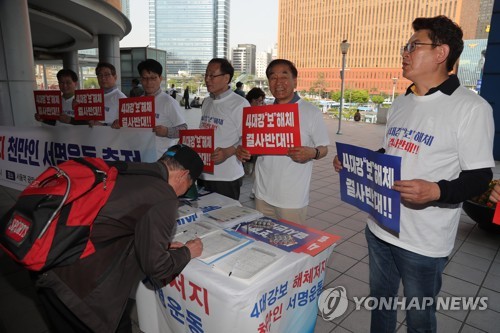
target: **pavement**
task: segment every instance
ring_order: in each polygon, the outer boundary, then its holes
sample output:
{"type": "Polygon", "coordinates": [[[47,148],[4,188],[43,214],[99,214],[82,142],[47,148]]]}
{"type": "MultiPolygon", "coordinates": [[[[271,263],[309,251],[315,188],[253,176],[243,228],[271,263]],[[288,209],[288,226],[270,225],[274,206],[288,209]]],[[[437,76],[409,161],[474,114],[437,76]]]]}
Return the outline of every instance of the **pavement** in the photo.
{"type": "MultiPolygon", "coordinates": [[[[326,289],[341,286],[346,289],[348,296],[369,296],[368,277],[368,252],[364,231],[367,214],[340,200],[339,179],[332,166],[332,160],[335,155],[335,142],[343,142],[371,149],[380,149],[384,130],[384,125],[345,121],[341,123],[341,135],[336,134],[338,129],[338,120],[324,115],[332,144],[327,157],[314,162],[307,222],[308,226],[338,235],[342,237],[330,258],[324,284],[326,289]]],[[[443,277],[442,296],[463,296],[488,297],[487,310],[459,310],[437,311],[438,332],[500,332],[500,235],[482,230],[463,212],[460,222],[453,252],[450,256],[443,277]]],[[[40,311],[33,287],[28,278],[27,272],[8,258],[4,253],[0,250],[0,333],[36,333],[49,332],[40,311]]],[[[355,310],[355,302],[349,301],[349,305],[346,313],[332,322],[323,320],[320,315],[317,319],[315,333],[369,332],[370,314],[368,310],[355,310]]],[[[14,203],[19,192],[5,187],[0,187],[0,213],[4,213],[14,203]]],[[[253,207],[254,203],[250,196],[253,178],[246,176],[240,198],[243,205],[253,207]]],[[[199,123],[200,109],[184,110],[189,128],[196,128],[199,123]]],[[[404,311],[398,310],[397,332],[406,332],[405,317],[404,311]]],[[[497,162],[494,179],[500,178],[500,162],[497,162]]],[[[133,316],[134,332],[140,332],[137,323],[137,318],[133,316]]]]}

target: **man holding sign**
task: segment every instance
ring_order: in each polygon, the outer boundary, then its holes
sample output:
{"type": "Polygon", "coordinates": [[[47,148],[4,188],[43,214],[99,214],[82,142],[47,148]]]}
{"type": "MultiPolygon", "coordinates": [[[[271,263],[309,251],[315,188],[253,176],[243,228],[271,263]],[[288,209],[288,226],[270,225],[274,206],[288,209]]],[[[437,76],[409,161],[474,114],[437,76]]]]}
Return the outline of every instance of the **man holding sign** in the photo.
{"type": "Polygon", "coordinates": [[[88,121],[76,121],[74,118],[74,105],[75,91],[77,87],[78,83],[78,76],[72,69],[63,68],[57,72],[56,76],[58,81],[59,88],[61,93],[61,105],[62,111],[58,120],[54,119],[48,120],[43,119],[37,114],[35,114],[35,119],[40,122],[53,126],[58,125],[56,121],[59,121],[59,124],[66,125],[88,125],[88,121]]]}
{"type": "MultiPolygon", "coordinates": [[[[330,143],[326,127],[323,120],[321,111],[310,103],[302,100],[296,92],[298,71],[293,63],[285,59],[276,59],[269,64],[266,70],[266,74],[271,92],[275,98],[275,104],[298,104],[301,146],[288,148],[286,155],[263,155],[258,158],[255,167],[255,181],[254,186],[256,209],[261,211],[264,215],[278,219],[283,219],[301,224],[305,222],[307,215],[307,206],[309,202],[309,191],[312,172],[313,160],[322,158],[327,155],[328,151],[327,145],[330,143]]],[[[238,158],[243,161],[248,161],[251,157],[249,151],[239,145],[237,153],[238,158]]]]}
{"type": "Polygon", "coordinates": [[[126,95],[118,89],[117,82],[118,79],[115,66],[110,63],[104,62],[99,62],[97,65],[95,70],[100,88],[104,90],[104,108],[105,120],[103,121],[90,120],[90,126],[110,126],[115,129],[119,128],[118,120],[119,114],[119,99],[126,98],[126,95]]]}
{"type": "Polygon", "coordinates": [[[205,99],[202,106],[202,116],[200,122],[200,129],[214,129],[214,151],[211,155],[211,160],[214,164],[214,173],[202,172],[198,184],[203,186],[208,190],[239,200],[241,184],[244,173],[242,163],[235,157],[236,147],[240,142],[242,130],[242,120],[243,108],[249,105],[248,101],[231,90],[229,85],[234,74],[234,68],[227,59],[219,58],[212,58],[206,67],[205,82],[210,96],[205,99]]]}
{"type": "MultiPolygon", "coordinates": [[[[382,152],[401,157],[401,180],[394,182],[393,189],[401,193],[400,232],[396,233],[383,228],[370,217],[366,234],[369,251],[371,296],[387,300],[397,296],[401,279],[404,286],[404,295],[408,301],[421,305],[407,308],[406,323],[410,332],[436,332],[436,302],[427,303],[439,294],[442,283],[442,275],[448,255],[452,252],[461,212],[461,202],[485,191],[492,177],[491,167],[495,166],[492,154],[494,125],[491,106],[478,95],[461,86],[457,76],[450,74],[463,49],[462,29],[445,16],[418,18],[413,21],[414,33],[401,49],[403,76],[413,82],[404,95],[399,96],[392,105],[387,118],[386,133],[382,152]]],[[[396,328],[397,309],[393,306],[392,310],[372,309],[371,332],[394,332],[396,328]]],[[[333,164],[337,172],[342,166],[336,157],[333,164]]]]}
{"type": "Polygon", "coordinates": [[[161,157],[164,151],[177,143],[179,136],[179,131],[187,129],[187,125],[178,102],[165,92],[161,90],[163,66],[157,61],[153,59],[147,59],[138,64],[138,70],[146,96],[154,96],[155,116],[155,126],[153,129],[156,135],[156,144],[157,158],[161,157]]]}

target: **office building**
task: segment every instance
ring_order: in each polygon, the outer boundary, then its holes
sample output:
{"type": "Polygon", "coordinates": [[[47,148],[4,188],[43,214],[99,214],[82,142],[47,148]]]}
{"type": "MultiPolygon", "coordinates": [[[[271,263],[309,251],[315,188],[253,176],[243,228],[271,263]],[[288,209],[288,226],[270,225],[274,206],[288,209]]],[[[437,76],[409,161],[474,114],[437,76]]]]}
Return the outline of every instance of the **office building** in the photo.
{"type": "Polygon", "coordinates": [[[232,64],[236,72],[238,72],[250,75],[255,75],[256,71],[256,45],[252,44],[238,44],[238,47],[233,49],[232,50],[231,58],[232,64]]]}
{"type": "Polygon", "coordinates": [[[299,70],[298,90],[307,90],[320,80],[324,80],[326,91],[340,91],[340,70],[342,63],[341,42],[346,39],[351,45],[346,56],[345,89],[363,89],[372,94],[382,93],[391,94],[395,83],[397,93],[403,93],[410,82],[401,76],[401,60],[400,49],[413,33],[411,23],[417,17],[430,17],[440,15],[446,15],[461,25],[464,31],[464,38],[474,39],[478,24],[478,17],[481,6],[486,0],[430,0],[426,1],[400,0],[377,2],[366,0],[353,0],[348,2],[341,0],[324,1],[308,0],[280,0],[279,6],[278,49],[279,57],[292,60],[299,70]]]}
{"type": "Polygon", "coordinates": [[[481,78],[485,61],[485,56],[487,44],[487,39],[474,39],[472,40],[464,40],[464,49],[460,57],[457,75],[462,85],[475,90],[479,90],[481,78]]]}
{"type": "Polygon", "coordinates": [[[261,51],[256,54],[256,77],[259,78],[265,78],[266,76],[265,72],[267,67],[271,60],[271,53],[265,51],[261,51]]]}
{"type": "Polygon", "coordinates": [[[494,0],[481,0],[479,11],[479,13],[476,19],[477,21],[477,28],[476,33],[474,37],[476,39],[487,39],[488,37],[494,2],[494,0]]]}
{"type": "MultiPolygon", "coordinates": [[[[163,68],[166,68],[166,51],[149,47],[132,47],[130,48],[120,48],[121,70],[120,76],[122,80],[122,90],[126,95],[132,88],[132,79],[139,78],[138,67],[139,63],[147,59],[153,59],[159,62],[163,68]]],[[[167,90],[167,81],[162,79],[160,86],[163,91],[167,90]]]]}
{"type": "Polygon", "coordinates": [[[120,1],[121,5],[121,9],[123,14],[130,20],[130,0],[122,0],[120,1]]]}
{"type": "Polygon", "coordinates": [[[165,74],[177,75],[180,71],[188,75],[203,74],[209,60],[215,57],[229,58],[229,26],[230,0],[208,0],[188,1],[166,0],[149,0],[149,30],[150,46],[167,51],[167,70],[165,74]]]}

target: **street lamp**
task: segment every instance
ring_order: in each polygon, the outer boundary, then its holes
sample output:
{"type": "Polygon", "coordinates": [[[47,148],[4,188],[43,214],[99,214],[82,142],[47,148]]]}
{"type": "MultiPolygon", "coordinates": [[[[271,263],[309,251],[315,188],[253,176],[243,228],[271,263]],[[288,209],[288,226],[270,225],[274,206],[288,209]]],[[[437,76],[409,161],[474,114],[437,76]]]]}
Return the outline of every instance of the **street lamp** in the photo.
{"type": "Polygon", "coordinates": [[[345,40],[340,44],[342,55],[342,60],[341,81],[341,92],[340,99],[339,118],[338,129],[337,133],[338,135],[342,134],[341,129],[341,122],[343,109],[344,87],[345,73],[345,69],[346,55],[350,46],[351,45],[345,40]]]}
{"type": "Polygon", "coordinates": [[[398,79],[397,77],[393,77],[392,80],[393,84],[392,97],[392,102],[394,102],[394,100],[395,90],[398,79]]]}

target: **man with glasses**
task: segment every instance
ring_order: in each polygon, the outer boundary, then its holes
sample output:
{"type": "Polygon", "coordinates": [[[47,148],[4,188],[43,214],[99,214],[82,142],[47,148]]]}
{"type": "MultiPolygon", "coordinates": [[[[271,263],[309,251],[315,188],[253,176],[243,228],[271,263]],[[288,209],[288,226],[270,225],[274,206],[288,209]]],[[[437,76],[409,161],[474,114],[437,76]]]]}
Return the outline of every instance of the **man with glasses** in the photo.
{"type": "Polygon", "coordinates": [[[230,90],[230,84],[235,70],[228,60],[221,58],[214,58],[207,65],[205,76],[205,84],[210,95],[204,101],[202,105],[202,115],[199,128],[214,128],[214,138],[215,150],[211,157],[214,164],[214,174],[202,173],[198,184],[203,186],[208,190],[239,200],[241,184],[244,173],[242,163],[235,157],[236,147],[240,142],[242,131],[242,122],[243,108],[249,106],[248,100],[230,90]]]}
{"type": "MultiPolygon", "coordinates": [[[[60,69],[56,75],[62,96],[62,112],[58,120],[61,125],[88,125],[88,121],[84,120],[76,121],[74,118],[74,101],[75,91],[77,87],[78,81],[78,76],[73,70],[69,69],[60,69]]],[[[35,119],[48,125],[55,126],[58,122],[55,120],[42,120],[37,113],[35,115],[35,119]]]]}
{"type": "MultiPolygon", "coordinates": [[[[417,304],[406,309],[406,322],[409,332],[436,332],[436,297],[440,291],[442,283],[442,275],[447,259],[453,249],[461,212],[461,202],[482,193],[487,189],[495,164],[492,154],[494,125],[491,106],[478,95],[462,86],[455,74],[450,74],[463,49],[463,34],[461,28],[445,16],[418,18],[413,21],[414,33],[402,50],[402,64],[403,76],[413,82],[404,95],[399,96],[392,105],[387,118],[387,128],[383,148],[379,151],[401,157],[401,180],[394,183],[393,189],[400,192],[401,198],[400,233],[396,234],[383,228],[370,217],[365,230],[369,251],[370,289],[371,296],[390,301],[396,299],[401,279],[407,304],[417,304]]],[[[392,310],[372,309],[371,332],[395,332],[397,319],[396,306],[392,310]]],[[[335,170],[340,170],[341,164],[336,156],[334,163],[335,170]]]]}
{"type": "Polygon", "coordinates": [[[138,70],[143,88],[146,96],[154,96],[155,100],[155,126],[152,131],[156,134],[156,148],[157,156],[161,157],[164,151],[177,143],[179,136],[179,131],[187,129],[187,125],[179,104],[175,99],[161,89],[163,66],[157,61],[153,59],[147,59],[138,64],[138,70]]]}
{"type": "Polygon", "coordinates": [[[95,71],[100,88],[104,90],[104,98],[105,118],[104,122],[92,120],[89,122],[91,126],[110,126],[115,129],[119,128],[119,99],[128,97],[124,93],[119,90],[116,84],[117,79],[117,75],[115,66],[106,62],[99,62],[96,67],[95,71]]]}

